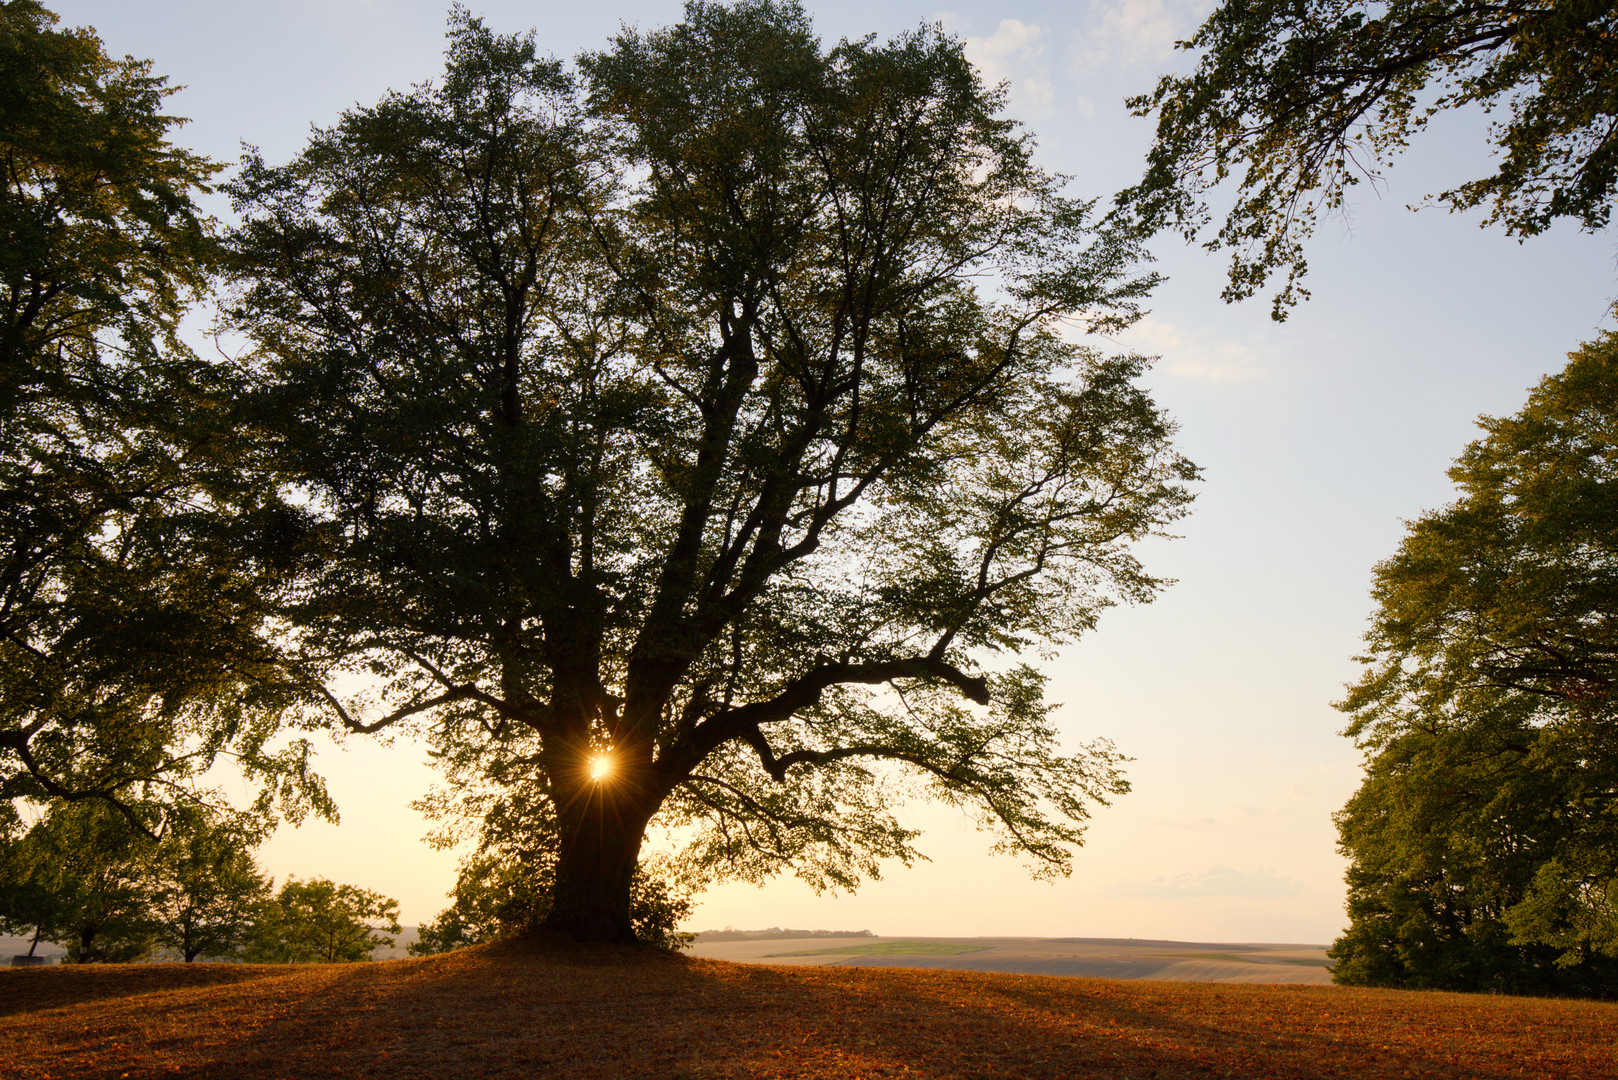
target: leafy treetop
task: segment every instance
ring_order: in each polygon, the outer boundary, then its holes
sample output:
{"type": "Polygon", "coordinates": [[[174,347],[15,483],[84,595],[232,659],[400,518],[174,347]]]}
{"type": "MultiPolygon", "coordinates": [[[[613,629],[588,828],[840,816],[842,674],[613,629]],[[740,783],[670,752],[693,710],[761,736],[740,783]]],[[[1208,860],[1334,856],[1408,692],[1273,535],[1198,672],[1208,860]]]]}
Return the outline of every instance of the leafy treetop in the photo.
{"type": "Polygon", "coordinates": [[[1148,600],[1160,586],[1128,548],[1186,512],[1194,467],[1171,448],[1172,426],[1135,382],[1145,363],[1072,343],[1081,329],[1127,324],[1152,280],[1130,276],[1137,251],[1033,163],[1030,143],[978,81],[958,42],[931,30],[822,48],[798,6],[757,0],[732,6],[692,3],[676,27],[623,34],[571,74],[521,36],[498,36],[457,8],[444,79],[348,112],[285,166],[250,156],[231,190],[243,222],[230,239],[234,324],[251,340],[254,389],[241,410],[301,527],[306,560],[286,608],[283,672],[309,708],[356,732],[419,724],[462,785],[531,786],[552,807],[558,856],[546,925],[587,937],[630,938],[630,883],[651,820],[689,828],[688,867],[756,878],[795,866],[817,885],[853,885],[885,856],[911,858],[913,834],[891,816],[894,768],[948,800],[978,808],[1011,848],[1063,873],[1091,801],[1124,789],[1109,746],[1062,754],[1036,670],[989,658],[1074,639],[1115,599],[1148,600]],[[362,673],[386,689],[369,703],[338,693],[344,673],[362,673]]]}
{"type": "Polygon", "coordinates": [[[1362,980],[1459,988],[1608,986],[1618,949],[1618,832],[1615,825],[1618,634],[1618,335],[1605,333],[1573,354],[1565,370],[1542,381],[1516,416],[1481,420],[1485,435],[1468,447],[1450,472],[1461,491],[1457,501],[1412,523],[1396,555],[1377,567],[1366,670],[1341,705],[1368,760],[1367,782],[1338,819],[1351,868],[1350,929],[1339,955],[1362,980]]]}

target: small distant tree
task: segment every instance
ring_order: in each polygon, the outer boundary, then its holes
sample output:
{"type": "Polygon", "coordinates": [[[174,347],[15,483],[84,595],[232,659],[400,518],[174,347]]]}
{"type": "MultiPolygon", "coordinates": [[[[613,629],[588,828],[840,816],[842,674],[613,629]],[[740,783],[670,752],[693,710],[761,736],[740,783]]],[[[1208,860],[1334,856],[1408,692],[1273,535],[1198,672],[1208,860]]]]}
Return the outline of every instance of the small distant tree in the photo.
{"type": "Polygon", "coordinates": [[[301,881],[290,877],[272,900],[261,905],[254,937],[245,954],[249,961],[285,963],[337,963],[369,960],[375,948],[390,946],[400,931],[397,902],[376,892],[322,878],[301,881]]]}
{"type": "Polygon", "coordinates": [[[0,932],[31,937],[29,956],[33,956],[41,940],[51,940],[56,909],[48,892],[33,871],[29,846],[21,843],[27,831],[15,807],[10,802],[0,802],[0,932]]]}
{"type": "Polygon", "coordinates": [[[263,821],[243,815],[224,817],[192,808],[179,816],[153,852],[151,909],[158,943],[176,952],[189,964],[198,957],[237,958],[249,943],[261,909],[270,896],[270,883],[259,871],[251,852],[263,836],[263,821]]]}

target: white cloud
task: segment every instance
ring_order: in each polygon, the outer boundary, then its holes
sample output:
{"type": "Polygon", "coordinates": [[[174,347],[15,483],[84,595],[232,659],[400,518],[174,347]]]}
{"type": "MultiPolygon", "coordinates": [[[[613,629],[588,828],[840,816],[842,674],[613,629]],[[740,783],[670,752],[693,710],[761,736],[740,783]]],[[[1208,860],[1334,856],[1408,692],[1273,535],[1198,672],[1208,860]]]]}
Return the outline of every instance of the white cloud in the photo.
{"type": "MultiPolygon", "coordinates": [[[[1054,102],[1054,90],[1045,56],[1045,41],[1050,35],[1044,28],[1015,19],[1003,19],[992,35],[985,38],[962,33],[966,56],[979,69],[986,85],[993,87],[1003,81],[1009,84],[1013,111],[1027,111],[1031,108],[1047,108],[1054,102]]],[[[960,20],[953,15],[943,15],[940,20],[953,32],[961,33],[960,20]]]]}
{"type": "Polygon", "coordinates": [[[1262,354],[1250,345],[1216,338],[1205,329],[1187,333],[1170,323],[1147,317],[1116,338],[1120,343],[1141,353],[1161,357],[1161,369],[1177,377],[1218,382],[1248,380],[1262,377],[1268,373],[1262,354]]]}
{"type": "Polygon", "coordinates": [[[1216,865],[1204,872],[1155,877],[1145,882],[1115,884],[1107,887],[1107,891],[1118,896],[1176,898],[1221,897],[1264,898],[1296,896],[1302,891],[1302,885],[1271,870],[1242,871],[1228,866],[1216,865]]]}
{"type": "Polygon", "coordinates": [[[1190,36],[1212,8],[1208,0],[1090,0],[1089,11],[1083,27],[1076,31],[1072,51],[1073,74],[1082,79],[1106,69],[1130,70],[1162,67],[1173,54],[1174,43],[1190,36]]]}

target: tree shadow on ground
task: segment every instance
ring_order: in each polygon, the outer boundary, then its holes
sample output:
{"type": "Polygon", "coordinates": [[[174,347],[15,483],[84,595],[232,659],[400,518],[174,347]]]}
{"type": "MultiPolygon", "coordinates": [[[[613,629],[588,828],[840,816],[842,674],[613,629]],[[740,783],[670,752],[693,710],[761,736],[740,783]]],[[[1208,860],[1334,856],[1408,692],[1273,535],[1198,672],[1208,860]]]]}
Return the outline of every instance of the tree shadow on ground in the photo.
{"type": "Polygon", "coordinates": [[[206,963],[173,963],[143,964],[66,964],[0,969],[0,1018],[94,1001],[172,990],[231,984],[290,974],[288,967],[279,966],[206,963]]]}
{"type": "Polygon", "coordinates": [[[190,988],[35,1013],[11,1031],[10,1051],[0,1048],[0,1072],[31,1077],[29,1052],[50,1054],[50,1073],[87,1077],[471,1076],[852,1078],[892,1076],[969,1077],[1470,1077],[1611,1075],[1604,1053],[1618,1037],[1618,1008],[1579,1002],[1530,1002],[1458,997],[1305,987],[1119,982],[910,969],[748,966],[608,949],[570,949],[530,945],[474,949],[429,959],[301,969],[283,979],[190,988]]]}

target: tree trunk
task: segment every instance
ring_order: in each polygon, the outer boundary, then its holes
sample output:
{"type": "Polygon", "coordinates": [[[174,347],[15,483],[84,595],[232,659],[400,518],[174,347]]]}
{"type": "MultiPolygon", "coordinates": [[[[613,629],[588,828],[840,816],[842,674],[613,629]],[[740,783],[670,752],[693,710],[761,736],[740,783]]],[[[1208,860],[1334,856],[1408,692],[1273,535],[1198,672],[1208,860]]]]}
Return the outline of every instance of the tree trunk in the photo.
{"type": "Polygon", "coordinates": [[[540,929],[579,941],[631,943],[635,940],[631,919],[631,888],[645,829],[656,806],[634,793],[628,776],[616,776],[578,788],[572,801],[575,809],[559,812],[559,848],[551,906],[540,929]]]}

